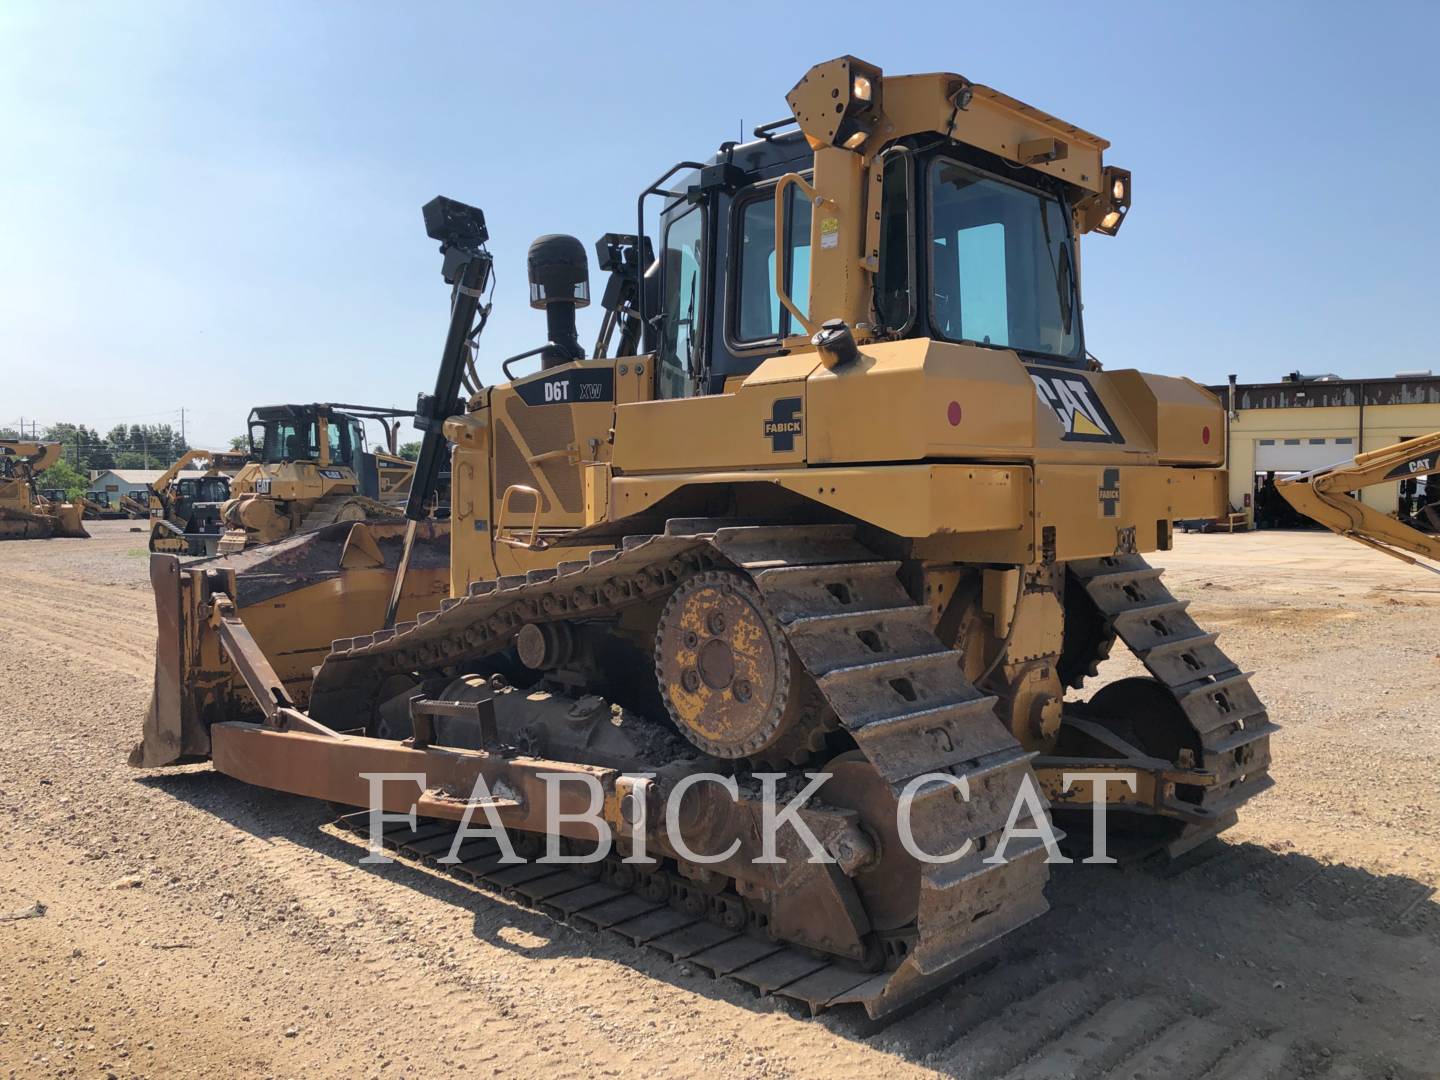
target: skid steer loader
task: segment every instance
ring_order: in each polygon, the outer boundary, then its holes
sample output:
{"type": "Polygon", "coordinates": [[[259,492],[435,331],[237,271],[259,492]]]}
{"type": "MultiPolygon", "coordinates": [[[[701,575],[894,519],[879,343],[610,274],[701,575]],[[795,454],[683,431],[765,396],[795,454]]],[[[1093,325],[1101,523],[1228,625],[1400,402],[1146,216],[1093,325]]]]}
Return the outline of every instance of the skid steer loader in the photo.
{"type": "Polygon", "coordinates": [[[66,498],[64,492],[52,490],[47,494],[37,487],[36,478],[60,459],[63,451],[61,444],[20,440],[0,440],[0,540],[56,537],[89,538],[83,524],[84,502],[74,503],[66,498]]]}
{"type": "Polygon", "coordinates": [[[230,496],[230,479],[247,463],[247,455],[237,452],[201,450],[189,450],[167,469],[150,487],[150,551],[184,555],[216,555],[221,536],[221,509],[230,496]],[[181,477],[180,473],[200,460],[206,462],[205,472],[201,476],[181,477]]]}
{"type": "Polygon", "coordinates": [[[217,770],[265,787],[427,819],[385,831],[384,843],[572,919],[818,1009],[853,1002],[884,1016],[955,978],[1046,908],[1050,816],[1078,842],[1092,837],[1091,806],[1107,798],[1110,851],[1176,854],[1223,831],[1268,779],[1270,722],[1246,675],[1190,617],[1143,556],[1170,548],[1174,520],[1215,515],[1223,505],[1222,412],[1216,398],[1189,380],[1100,367],[1086,351],[1081,318],[1079,236],[1117,233],[1131,207],[1131,174],[1103,162],[1104,139],[956,74],[892,76],[851,56],[814,66],[788,94],[791,117],[706,160],[677,163],[640,196],[635,234],[607,234],[596,247],[607,278],[600,337],[587,357],[574,315],[590,298],[586,249],[571,236],[541,236],[528,252],[532,305],[546,311],[546,343],[503,363],[507,383],[481,387],[472,367],[492,267],[482,213],[445,198],[424,207],[428,234],[440,242],[452,316],[435,388],[416,408],[424,439],[404,524],[344,524],[184,567],[160,555],[151,562],[160,626],[154,701],[131,762],[146,767],[209,756],[217,770]],[[764,845],[768,796],[802,790],[813,773],[824,786],[764,845]],[[1118,641],[1149,670],[1086,694],[1084,685],[1118,641]],[[448,439],[453,493],[448,531],[422,514],[448,439]],[[598,863],[511,865],[508,850],[595,855],[616,844],[598,863]],[[464,827],[480,814],[507,830],[478,840],[464,827]],[[646,211],[658,211],[658,259],[652,256],[646,211]],[[829,858],[811,859],[797,819],[829,858]]]}

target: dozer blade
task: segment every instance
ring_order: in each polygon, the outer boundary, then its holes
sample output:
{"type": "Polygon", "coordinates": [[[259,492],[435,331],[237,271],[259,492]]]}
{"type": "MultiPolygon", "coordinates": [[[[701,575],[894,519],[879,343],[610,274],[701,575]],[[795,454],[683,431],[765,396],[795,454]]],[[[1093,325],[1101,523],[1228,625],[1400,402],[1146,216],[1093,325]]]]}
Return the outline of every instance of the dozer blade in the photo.
{"type": "MultiPolygon", "coordinates": [[[[307,703],[313,671],[336,640],[381,626],[403,543],[404,523],[338,523],[323,529],[231,554],[182,562],[172,554],[152,554],[150,572],[158,623],[155,681],[142,739],[129,756],[132,766],[151,767],[205,757],[211,750],[210,727],[216,722],[257,717],[260,711],[233,659],[225,653],[213,614],[215,597],[224,594],[295,702],[307,703]]],[[[448,522],[427,522],[420,525],[400,607],[401,618],[413,618],[421,609],[439,604],[448,591],[448,522]]]]}

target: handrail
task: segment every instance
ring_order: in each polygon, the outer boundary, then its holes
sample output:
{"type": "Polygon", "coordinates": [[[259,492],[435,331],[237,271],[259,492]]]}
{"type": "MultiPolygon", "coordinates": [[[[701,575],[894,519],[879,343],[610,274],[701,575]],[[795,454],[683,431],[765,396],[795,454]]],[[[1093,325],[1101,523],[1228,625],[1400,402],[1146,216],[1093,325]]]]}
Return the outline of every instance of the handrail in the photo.
{"type": "Polygon", "coordinates": [[[511,484],[504,491],[496,520],[495,541],[509,546],[526,548],[530,550],[542,550],[548,546],[539,536],[540,520],[543,504],[542,496],[536,488],[520,484],[511,484]],[[509,513],[512,496],[517,493],[531,495],[535,501],[529,541],[516,539],[503,535],[506,529],[505,522],[509,513]]]}
{"type": "Polygon", "coordinates": [[[805,194],[813,208],[819,198],[817,190],[798,174],[792,172],[779,177],[774,190],[775,252],[774,288],[780,302],[791,314],[811,334],[815,333],[821,325],[820,321],[812,319],[802,312],[788,293],[785,282],[787,276],[786,249],[786,223],[784,209],[784,195],[789,186],[795,185],[805,194]]]}

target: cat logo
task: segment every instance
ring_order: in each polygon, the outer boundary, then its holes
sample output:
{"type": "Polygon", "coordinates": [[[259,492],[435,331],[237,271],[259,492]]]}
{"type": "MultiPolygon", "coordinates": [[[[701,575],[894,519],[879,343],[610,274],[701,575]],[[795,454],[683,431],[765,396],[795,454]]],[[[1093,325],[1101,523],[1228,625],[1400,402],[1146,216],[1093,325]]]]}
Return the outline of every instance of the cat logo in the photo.
{"type": "Polygon", "coordinates": [[[1061,424],[1063,440],[1123,444],[1124,440],[1100,399],[1084,375],[1074,371],[1029,367],[1029,372],[1041,401],[1050,408],[1061,424]]]}
{"type": "Polygon", "coordinates": [[[1386,479],[1404,478],[1408,476],[1426,475],[1436,470],[1435,455],[1427,454],[1409,460],[1396,466],[1387,474],[1386,479]]]}

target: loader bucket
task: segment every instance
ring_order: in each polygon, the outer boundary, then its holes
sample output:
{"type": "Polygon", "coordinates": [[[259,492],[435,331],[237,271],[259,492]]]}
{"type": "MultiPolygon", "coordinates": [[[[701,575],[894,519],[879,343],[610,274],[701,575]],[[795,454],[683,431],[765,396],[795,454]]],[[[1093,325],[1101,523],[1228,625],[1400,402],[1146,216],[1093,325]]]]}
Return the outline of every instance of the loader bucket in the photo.
{"type": "MultiPolygon", "coordinates": [[[[406,525],[399,523],[341,523],[233,554],[185,561],[171,554],[152,554],[149,571],[155,598],[158,630],[154,686],[140,741],[130,753],[131,766],[150,767],[206,758],[210,753],[210,725],[219,721],[258,717],[257,707],[237,669],[224,652],[210,616],[212,597],[222,593],[233,601],[238,614],[297,704],[308,703],[311,675],[336,639],[366,633],[380,628],[399,561],[406,525]]],[[[448,595],[449,522],[420,523],[397,617],[402,620],[436,606],[448,595]]]]}

